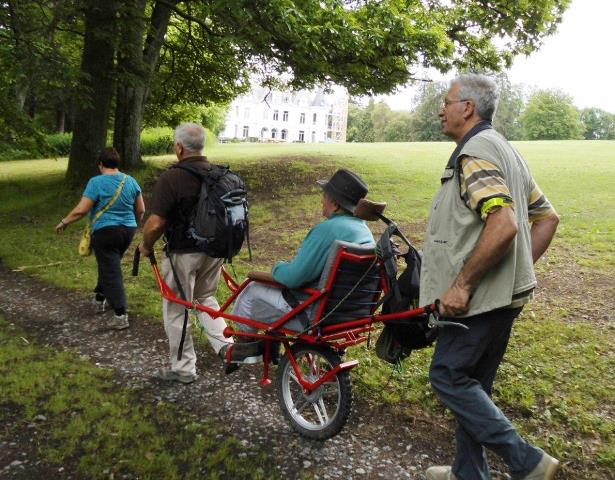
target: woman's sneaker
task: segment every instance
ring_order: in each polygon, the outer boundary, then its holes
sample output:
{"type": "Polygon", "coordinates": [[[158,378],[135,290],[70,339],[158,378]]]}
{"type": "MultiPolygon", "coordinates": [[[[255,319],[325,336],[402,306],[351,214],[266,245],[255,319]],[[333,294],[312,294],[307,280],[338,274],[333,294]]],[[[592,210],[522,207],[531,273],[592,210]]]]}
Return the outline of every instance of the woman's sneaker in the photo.
{"type": "Polygon", "coordinates": [[[115,315],[109,320],[107,324],[108,328],[116,330],[121,330],[129,328],[128,314],[126,313],[122,315],[115,315]]]}

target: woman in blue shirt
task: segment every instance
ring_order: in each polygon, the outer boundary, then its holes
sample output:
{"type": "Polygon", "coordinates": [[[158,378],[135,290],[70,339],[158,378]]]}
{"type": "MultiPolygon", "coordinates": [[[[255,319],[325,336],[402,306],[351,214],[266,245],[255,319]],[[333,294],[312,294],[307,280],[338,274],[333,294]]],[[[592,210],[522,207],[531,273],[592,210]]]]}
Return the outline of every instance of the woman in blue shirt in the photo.
{"type": "Polygon", "coordinates": [[[108,305],[113,309],[115,314],[108,324],[109,328],[120,330],[129,327],[127,311],[127,304],[121,267],[121,258],[128,248],[137,229],[137,225],[142,219],[145,209],[141,188],[134,178],[119,171],[119,154],[114,148],[104,148],[98,158],[98,167],[101,174],[90,179],[81,199],[73,209],[55,228],[57,233],[64,231],[66,227],[89,213],[92,219],[109,204],[125,179],[119,195],[110,207],[99,216],[92,226],[92,237],[91,244],[98,264],[98,281],[94,290],[97,313],[103,313],[108,305]]]}

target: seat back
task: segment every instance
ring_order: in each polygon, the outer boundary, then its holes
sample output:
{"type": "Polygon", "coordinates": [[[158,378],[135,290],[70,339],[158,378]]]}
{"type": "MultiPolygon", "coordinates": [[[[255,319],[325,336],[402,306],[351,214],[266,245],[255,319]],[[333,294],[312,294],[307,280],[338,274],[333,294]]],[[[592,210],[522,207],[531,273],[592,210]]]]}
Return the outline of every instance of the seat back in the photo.
{"type": "Polygon", "coordinates": [[[369,316],[374,312],[379,298],[382,292],[383,278],[381,273],[382,265],[375,253],[375,244],[369,244],[361,245],[338,240],[333,244],[318,285],[318,289],[325,289],[326,293],[322,300],[316,305],[311,316],[311,325],[325,326],[342,323],[369,316]]]}

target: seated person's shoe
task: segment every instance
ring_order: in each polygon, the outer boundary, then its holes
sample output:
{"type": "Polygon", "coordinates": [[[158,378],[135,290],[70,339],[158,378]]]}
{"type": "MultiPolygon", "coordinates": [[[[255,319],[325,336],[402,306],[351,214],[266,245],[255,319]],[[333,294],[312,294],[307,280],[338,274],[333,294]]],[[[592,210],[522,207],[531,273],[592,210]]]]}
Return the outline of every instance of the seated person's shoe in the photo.
{"type": "Polygon", "coordinates": [[[559,467],[559,462],[558,460],[543,452],[543,456],[537,466],[525,477],[523,477],[523,480],[553,480],[559,467]]]}
{"type": "Polygon", "coordinates": [[[226,374],[231,373],[237,369],[241,363],[256,363],[263,352],[263,341],[257,341],[243,342],[239,341],[232,344],[227,344],[219,351],[219,355],[223,361],[226,374]]]}
{"type": "Polygon", "coordinates": [[[155,375],[158,379],[169,382],[173,381],[178,382],[184,384],[190,384],[196,380],[196,374],[186,374],[177,372],[170,369],[160,369],[155,375]]]}
{"type": "Polygon", "coordinates": [[[452,472],[452,466],[435,466],[427,469],[426,472],[426,480],[457,480],[457,478],[452,472]]]}
{"type": "Polygon", "coordinates": [[[229,374],[239,369],[240,365],[237,363],[232,363],[231,358],[232,349],[231,347],[235,344],[226,344],[219,350],[218,354],[221,359],[223,363],[223,367],[225,374],[229,374]],[[230,354],[227,361],[227,351],[230,354]],[[230,348],[231,352],[229,352],[230,348]]]}
{"type": "Polygon", "coordinates": [[[271,347],[271,361],[274,365],[278,365],[279,363],[281,352],[281,342],[272,342],[271,347]]]}

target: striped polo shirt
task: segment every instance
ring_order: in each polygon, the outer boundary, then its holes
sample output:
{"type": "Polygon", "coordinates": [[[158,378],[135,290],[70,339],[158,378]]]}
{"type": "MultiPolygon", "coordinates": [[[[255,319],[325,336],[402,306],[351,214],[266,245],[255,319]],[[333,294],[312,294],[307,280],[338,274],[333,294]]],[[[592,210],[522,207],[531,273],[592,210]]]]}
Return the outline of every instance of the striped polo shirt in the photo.
{"type": "MultiPolygon", "coordinates": [[[[460,183],[461,195],[468,207],[476,212],[484,222],[489,213],[503,207],[514,207],[512,196],[498,167],[490,161],[469,156],[464,156],[460,162],[460,183]]],[[[530,223],[555,214],[555,210],[533,178],[531,178],[531,189],[528,198],[528,215],[530,223]]],[[[533,290],[528,292],[522,292],[514,296],[510,308],[521,306],[529,301],[533,296],[533,290]]]]}

